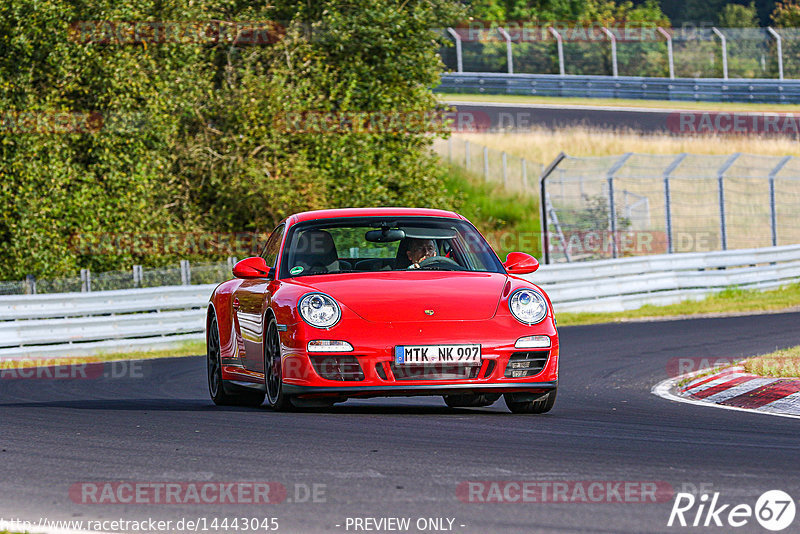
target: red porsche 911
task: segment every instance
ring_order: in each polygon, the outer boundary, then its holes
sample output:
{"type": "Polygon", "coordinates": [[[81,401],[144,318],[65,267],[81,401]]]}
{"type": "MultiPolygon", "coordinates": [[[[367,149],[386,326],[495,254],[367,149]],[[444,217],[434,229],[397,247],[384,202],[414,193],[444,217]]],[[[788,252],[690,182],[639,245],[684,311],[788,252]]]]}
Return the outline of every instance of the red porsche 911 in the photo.
{"type": "Polygon", "coordinates": [[[210,395],[217,405],[259,405],[265,401],[275,410],[297,407],[325,407],[354,397],[441,395],[449,407],[478,407],[491,405],[502,396],[513,413],[544,413],[551,409],[556,399],[558,372],[558,335],[549,298],[539,287],[515,275],[535,272],[539,263],[527,254],[512,252],[503,264],[473,225],[456,213],[430,209],[376,208],[311,211],[290,216],[271,233],[260,256],[240,260],[232,270],[235,278],[219,285],[211,296],[207,319],[207,364],[210,395]]]}

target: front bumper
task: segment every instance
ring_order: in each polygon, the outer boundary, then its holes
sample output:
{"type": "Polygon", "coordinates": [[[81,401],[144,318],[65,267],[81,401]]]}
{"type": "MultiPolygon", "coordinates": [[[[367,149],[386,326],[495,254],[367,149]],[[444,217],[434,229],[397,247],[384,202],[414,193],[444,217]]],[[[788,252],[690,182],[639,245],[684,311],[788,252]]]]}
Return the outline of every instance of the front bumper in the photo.
{"type": "Polygon", "coordinates": [[[493,383],[482,384],[466,383],[452,384],[392,385],[359,386],[345,385],[336,387],[304,386],[284,384],[283,388],[285,393],[289,395],[295,395],[301,398],[348,397],[366,398],[396,396],[431,396],[477,394],[486,393],[524,393],[543,394],[557,388],[557,381],[541,382],[493,383]]]}

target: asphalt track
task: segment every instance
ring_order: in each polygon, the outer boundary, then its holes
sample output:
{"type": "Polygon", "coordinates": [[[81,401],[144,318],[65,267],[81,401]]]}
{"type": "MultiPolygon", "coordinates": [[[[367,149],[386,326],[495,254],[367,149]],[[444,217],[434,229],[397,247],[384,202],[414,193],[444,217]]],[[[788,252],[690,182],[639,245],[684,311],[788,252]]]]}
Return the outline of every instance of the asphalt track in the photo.
{"type": "MultiPolygon", "coordinates": [[[[449,410],[439,398],[354,400],[324,412],[274,413],[267,409],[216,408],[207,397],[203,359],[181,358],[149,362],[135,376],[82,380],[0,380],[0,518],[104,519],[277,517],[281,532],[344,532],[347,517],[410,517],[413,522],[422,517],[454,517],[453,533],[536,532],[689,532],[710,530],[666,526],[673,500],[659,503],[464,503],[455,494],[459,483],[467,481],[662,481],[676,490],[698,488],[720,493],[720,502],[753,504],[762,492],[778,488],[800,498],[798,420],[669,402],[650,393],[651,386],[666,377],[671,358],[704,355],[737,357],[800,344],[800,313],[561,328],[561,374],[558,401],[552,413],[541,416],[511,415],[501,401],[489,408],[449,410]],[[68,497],[71,485],[84,481],[254,481],[280,481],[292,494],[296,485],[325,484],[324,502],[286,502],[270,505],[203,505],[77,504],[68,497]]],[[[736,532],[764,532],[753,519],[736,532]]],[[[800,516],[786,532],[797,531],[800,516]]]]}

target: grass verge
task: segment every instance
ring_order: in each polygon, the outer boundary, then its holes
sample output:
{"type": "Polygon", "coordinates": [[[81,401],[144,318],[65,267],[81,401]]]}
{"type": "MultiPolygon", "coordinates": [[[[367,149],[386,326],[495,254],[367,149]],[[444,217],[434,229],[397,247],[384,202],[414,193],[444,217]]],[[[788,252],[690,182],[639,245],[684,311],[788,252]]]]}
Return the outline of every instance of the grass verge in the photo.
{"type": "Polygon", "coordinates": [[[598,98],[555,97],[524,95],[488,94],[448,93],[436,93],[437,98],[441,101],[454,102],[459,101],[509,103],[518,104],[573,105],[581,105],[589,107],[611,106],[662,109],[674,109],[708,111],[791,112],[800,111],[800,105],[792,104],[770,104],[748,103],[676,101],[598,98]]]}
{"type": "MultiPolygon", "coordinates": [[[[142,350],[127,352],[113,352],[87,356],[66,357],[62,358],[54,357],[37,359],[31,358],[16,360],[7,360],[0,362],[0,369],[20,369],[36,367],[64,366],[82,364],[99,363],[122,360],[139,360],[202,355],[206,353],[205,341],[199,340],[197,341],[186,341],[174,348],[151,350],[142,350]]],[[[1,530],[0,534],[4,534],[1,530]]]]}
{"type": "Polygon", "coordinates": [[[789,378],[800,377],[800,346],[796,346],[785,349],[776,351],[772,353],[754,357],[744,361],[743,366],[747,372],[767,377],[784,378],[789,378]]]}
{"type": "Polygon", "coordinates": [[[728,314],[733,313],[775,311],[800,306],[800,282],[773,290],[764,291],[729,288],[698,301],[686,301],[666,306],[657,306],[647,305],[635,310],[607,313],[556,313],[559,326],[620,322],[638,319],[693,316],[707,314],[728,314]]]}
{"type": "Polygon", "coordinates": [[[457,199],[457,211],[469,219],[487,239],[500,258],[504,260],[508,252],[519,251],[539,256],[541,251],[540,234],[539,205],[538,197],[531,195],[524,195],[506,190],[501,183],[487,183],[477,176],[459,167],[443,161],[447,171],[446,187],[449,193],[457,199]]]}

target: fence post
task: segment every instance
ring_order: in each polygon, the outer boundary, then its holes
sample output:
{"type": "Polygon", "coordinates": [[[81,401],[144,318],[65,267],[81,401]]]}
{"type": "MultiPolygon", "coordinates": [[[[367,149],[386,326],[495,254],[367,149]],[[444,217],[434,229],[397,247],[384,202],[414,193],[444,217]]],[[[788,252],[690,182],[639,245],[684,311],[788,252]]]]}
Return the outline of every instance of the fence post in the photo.
{"type": "Polygon", "coordinates": [[[504,150],[501,154],[502,164],[502,175],[504,187],[507,187],[507,155],[505,151],[504,150]]]}
{"type": "Polygon", "coordinates": [[[775,177],[780,170],[792,159],[792,156],[786,156],[769,172],[769,188],[771,223],[771,228],[772,246],[777,246],[777,219],[775,193],[775,184],[774,186],[775,177]]]}
{"type": "Polygon", "coordinates": [[[546,181],[549,176],[566,156],[565,152],[560,152],[556,157],[543,171],[540,177],[540,209],[541,221],[542,243],[543,259],[545,264],[550,264],[550,259],[548,224],[546,202],[547,195],[546,188],[546,181]]]}
{"type": "Polygon", "coordinates": [[[181,280],[181,285],[191,285],[191,277],[189,261],[187,260],[180,260],[181,280]]]}
{"type": "Polygon", "coordinates": [[[450,35],[454,38],[456,47],[457,63],[457,73],[463,73],[462,52],[461,39],[459,34],[450,27],[448,27],[447,30],[450,35]]]}
{"type": "Polygon", "coordinates": [[[607,173],[607,180],[609,191],[609,224],[611,236],[612,252],[612,258],[617,258],[618,254],[617,250],[616,227],[616,211],[614,197],[614,191],[613,180],[616,173],[625,163],[629,158],[633,154],[629,152],[620,157],[612,166],[607,173]]]}
{"type": "Polygon", "coordinates": [[[602,30],[611,41],[612,65],[612,69],[613,77],[618,77],[617,49],[616,36],[606,27],[601,27],[602,30]]]}
{"type": "Polygon", "coordinates": [[[561,35],[551,26],[548,29],[552,35],[556,38],[559,63],[559,71],[561,76],[565,76],[564,52],[563,49],[563,40],[561,35]]]}
{"type": "Polygon", "coordinates": [[[717,27],[712,27],[712,31],[720,38],[721,42],[722,53],[723,73],[723,79],[727,80],[728,78],[727,48],[726,39],[723,33],[716,28],[717,27]]]}
{"type": "Polygon", "coordinates": [[[465,140],[465,168],[468,172],[470,169],[470,145],[468,140],[465,140]]]}
{"type": "Polygon", "coordinates": [[[675,79],[674,68],[674,62],[673,47],[672,38],[670,34],[663,27],[658,27],[657,30],[666,38],[669,69],[669,75],[670,79],[675,79]]]}
{"type": "Polygon", "coordinates": [[[718,169],[718,184],[719,204],[720,216],[721,244],[722,250],[727,250],[727,233],[726,218],[725,203],[724,180],[724,175],[740,155],[740,153],[735,153],[727,159],[725,163],[718,169]]]}
{"type": "Polygon", "coordinates": [[[489,180],[489,166],[488,151],[488,147],[484,146],[483,149],[483,159],[484,173],[485,181],[488,182],[489,180]]]}
{"type": "Polygon", "coordinates": [[[142,267],[139,265],[133,265],[133,284],[135,288],[141,287],[142,283],[142,267]]]}
{"type": "Polygon", "coordinates": [[[81,292],[91,292],[91,273],[89,269],[80,269],[81,288],[81,292]]]}
{"type": "Polygon", "coordinates": [[[36,279],[34,275],[28,274],[25,280],[25,294],[32,295],[37,293],[36,283],[36,279]]]}
{"type": "Polygon", "coordinates": [[[768,32],[776,39],[777,51],[778,66],[779,72],[779,81],[784,79],[783,65],[782,52],[782,39],[780,35],[771,27],[767,27],[768,32]]]}
{"type": "Polygon", "coordinates": [[[527,167],[525,158],[521,158],[521,171],[523,187],[523,188],[526,192],[529,188],[527,172],[527,167]]]}
{"type": "Polygon", "coordinates": [[[667,242],[668,248],[667,252],[671,255],[674,251],[673,232],[672,228],[671,205],[671,196],[669,179],[671,174],[680,164],[686,157],[687,153],[682,153],[676,157],[676,159],[672,161],[663,174],[665,202],[665,219],[667,242]]]}
{"type": "Polygon", "coordinates": [[[502,26],[498,28],[499,33],[503,36],[506,42],[507,54],[507,68],[508,74],[513,74],[513,66],[512,45],[510,36],[502,26]]]}

